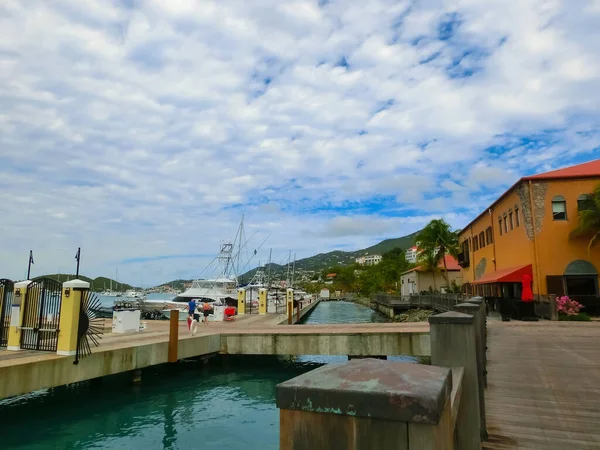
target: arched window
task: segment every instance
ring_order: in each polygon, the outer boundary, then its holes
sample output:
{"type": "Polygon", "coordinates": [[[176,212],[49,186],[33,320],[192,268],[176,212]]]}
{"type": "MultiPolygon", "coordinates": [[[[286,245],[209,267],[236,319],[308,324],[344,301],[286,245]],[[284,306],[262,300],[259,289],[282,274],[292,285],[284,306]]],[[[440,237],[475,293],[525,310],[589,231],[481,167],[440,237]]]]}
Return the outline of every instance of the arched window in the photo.
{"type": "Polygon", "coordinates": [[[596,268],[591,262],[584,260],[575,260],[568,264],[564,273],[564,278],[566,290],[566,295],[573,296],[579,295],[584,296],[598,296],[598,272],[596,268]]]}
{"type": "Polygon", "coordinates": [[[564,197],[557,195],[552,200],[552,206],[553,220],[567,220],[567,216],[566,201],[564,197]]]}
{"type": "Polygon", "coordinates": [[[521,226],[520,225],[519,205],[515,205],[514,212],[515,210],[516,226],[517,227],[521,226]]]}
{"type": "Polygon", "coordinates": [[[590,196],[587,194],[583,194],[578,197],[577,203],[578,207],[578,211],[582,211],[588,209],[589,209],[590,196]]]}

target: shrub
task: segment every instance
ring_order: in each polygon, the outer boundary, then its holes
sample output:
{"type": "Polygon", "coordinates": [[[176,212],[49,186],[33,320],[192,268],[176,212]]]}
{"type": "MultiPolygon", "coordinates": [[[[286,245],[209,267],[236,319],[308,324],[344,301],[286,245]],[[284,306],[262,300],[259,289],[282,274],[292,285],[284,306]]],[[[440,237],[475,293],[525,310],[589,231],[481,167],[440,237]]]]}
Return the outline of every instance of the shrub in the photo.
{"type": "Polygon", "coordinates": [[[591,321],[591,316],[586,313],[580,313],[576,315],[559,315],[559,320],[564,321],[591,321]]]}
{"type": "Polygon", "coordinates": [[[567,296],[557,298],[557,308],[559,315],[572,316],[577,316],[580,312],[583,307],[583,305],[576,301],[571,299],[567,296]]]}

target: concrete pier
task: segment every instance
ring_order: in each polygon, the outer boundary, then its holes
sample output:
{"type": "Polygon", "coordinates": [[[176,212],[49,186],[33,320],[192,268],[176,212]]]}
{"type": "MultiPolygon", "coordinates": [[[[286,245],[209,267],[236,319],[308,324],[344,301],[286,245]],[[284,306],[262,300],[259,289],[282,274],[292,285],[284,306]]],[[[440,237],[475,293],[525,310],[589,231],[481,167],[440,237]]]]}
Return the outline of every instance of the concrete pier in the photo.
{"type": "MultiPolygon", "coordinates": [[[[192,337],[184,321],[178,323],[177,359],[181,359],[218,354],[275,355],[298,355],[307,354],[364,356],[375,355],[429,355],[429,324],[395,324],[297,325],[278,325],[287,321],[287,315],[247,314],[231,322],[212,322],[207,325],[199,324],[197,335],[192,337]]],[[[148,327],[144,331],[122,335],[110,334],[103,336],[100,346],[93,349],[91,354],[74,365],[72,357],[37,351],[0,351],[0,399],[44,389],[167,363],[169,359],[169,349],[170,321],[147,321],[148,327]]],[[[300,317],[304,316],[318,304],[318,300],[310,304],[303,304],[300,317]]],[[[111,329],[108,319],[106,328],[111,329]]]]}

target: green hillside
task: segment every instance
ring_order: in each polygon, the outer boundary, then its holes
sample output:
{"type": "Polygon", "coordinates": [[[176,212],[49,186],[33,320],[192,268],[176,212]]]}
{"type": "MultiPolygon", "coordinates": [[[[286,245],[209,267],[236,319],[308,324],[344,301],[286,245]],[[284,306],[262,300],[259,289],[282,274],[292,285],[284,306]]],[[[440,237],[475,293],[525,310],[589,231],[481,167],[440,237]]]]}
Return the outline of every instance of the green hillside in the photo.
{"type": "MultiPolygon", "coordinates": [[[[397,238],[387,239],[367,248],[349,252],[338,250],[325,253],[320,253],[313,256],[297,260],[295,264],[295,276],[297,281],[309,279],[314,274],[331,267],[342,266],[347,266],[355,263],[355,258],[368,254],[384,254],[395,248],[399,248],[405,250],[414,245],[414,240],[417,233],[416,232],[409,235],[397,238]]],[[[266,273],[270,267],[272,280],[285,280],[287,275],[287,264],[280,265],[275,263],[264,266],[266,273]]],[[[181,290],[186,282],[190,284],[191,280],[184,280],[178,279],[159,285],[164,286],[173,284],[174,288],[181,290]]],[[[248,271],[240,276],[240,283],[244,284],[250,281],[258,269],[255,268],[248,271]]]]}
{"type": "MultiPolygon", "coordinates": [[[[113,291],[123,291],[136,288],[128,284],[124,283],[117,283],[116,281],[106,277],[99,277],[92,279],[80,274],[78,278],[84,281],[89,282],[93,291],[101,292],[110,288],[112,280],[113,291]]],[[[47,274],[34,278],[35,279],[44,277],[46,278],[50,278],[58,281],[62,283],[76,278],[75,274],[47,274]]]]}
{"type": "MultiPolygon", "coordinates": [[[[325,253],[321,253],[313,256],[297,260],[295,265],[296,273],[300,278],[304,272],[318,272],[331,267],[352,265],[357,257],[368,254],[384,254],[395,248],[399,248],[405,250],[414,245],[414,240],[417,232],[398,238],[387,239],[367,248],[350,252],[338,250],[325,253]]],[[[271,264],[272,279],[286,279],[287,265],[271,264]]],[[[243,282],[249,281],[258,269],[254,268],[241,276],[243,282]]]]}
{"type": "Polygon", "coordinates": [[[400,248],[406,250],[414,245],[416,236],[419,232],[416,232],[409,235],[399,238],[387,239],[373,246],[363,250],[355,252],[358,256],[368,253],[369,254],[383,254],[395,248],[400,248]]]}
{"type": "Polygon", "coordinates": [[[184,279],[179,279],[168,282],[155,287],[172,287],[172,288],[180,291],[184,289],[185,284],[189,284],[194,280],[188,279],[190,280],[184,279]]]}

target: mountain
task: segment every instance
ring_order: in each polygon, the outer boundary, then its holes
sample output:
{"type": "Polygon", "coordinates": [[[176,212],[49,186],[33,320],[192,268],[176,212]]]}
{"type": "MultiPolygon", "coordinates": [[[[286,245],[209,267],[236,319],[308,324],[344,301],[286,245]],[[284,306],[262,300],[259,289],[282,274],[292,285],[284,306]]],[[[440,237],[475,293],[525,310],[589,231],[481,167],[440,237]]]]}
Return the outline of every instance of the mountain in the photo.
{"type": "MultiPolygon", "coordinates": [[[[349,252],[338,250],[325,253],[321,253],[313,256],[297,260],[295,264],[295,276],[297,280],[309,280],[314,273],[318,273],[325,269],[336,266],[346,266],[354,263],[357,257],[369,254],[383,254],[395,248],[407,249],[414,245],[415,236],[419,232],[415,232],[406,236],[384,240],[370,247],[363,249],[349,252]]],[[[272,280],[286,280],[288,268],[286,264],[282,265],[274,263],[263,266],[266,273],[270,267],[272,280]]],[[[185,283],[191,283],[192,280],[181,280],[179,279],[164,283],[157,287],[173,285],[175,289],[182,290],[185,283]]],[[[250,281],[258,269],[254,268],[240,276],[240,283],[244,284],[250,281]]],[[[290,272],[292,267],[290,263],[290,272]]]]}
{"type": "MultiPolygon", "coordinates": [[[[395,248],[407,249],[414,245],[415,238],[418,232],[416,232],[406,236],[384,240],[370,247],[363,249],[350,252],[337,250],[325,253],[321,253],[313,256],[297,260],[295,264],[295,269],[296,275],[299,279],[306,278],[305,272],[310,273],[319,272],[325,269],[335,266],[343,266],[353,264],[356,258],[364,255],[383,254],[395,248]]],[[[287,271],[287,265],[271,264],[271,274],[273,279],[286,279],[287,271]]],[[[241,276],[242,282],[248,282],[254,275],[257,269],[256,268],[247,272],[241,276]]]]}
{"type": "Polygon", "coordinates": [[[353,253],[360,253],[358,256],[366,254],[382,254],[387,252],[395,248],[400,248],[406,250],[411,247],[415,245],[415,239],[418,232],[416,232],[399,238],[387,239],[377,244],[366,249],[355,252],[353,253]]]}
{"type": "Polygon", "coordinates": [[[180,291],[184,290],[185,285],[190,283],[194,280],[188,279],[190,280],[182,279],[178,279],[157,286],[154,288],[172,288],[176,290],[180,291]]]}
{"type": "MultiPolygon", "coordinates": [[[[124,291],[130,289],[137,289],[126,283],[121,283],[106,277],[98,277],[94,279],[81,275],[78,276],[79,279],[90,283],[91,287],[91,290],[101,292],[110,288],[112,280],[113,291],[124,291]]],[[[56,280],[62,283],[76,278],[75,274],[47,274],[33,279],[35,279],[44,277],[56,280]]]]}

